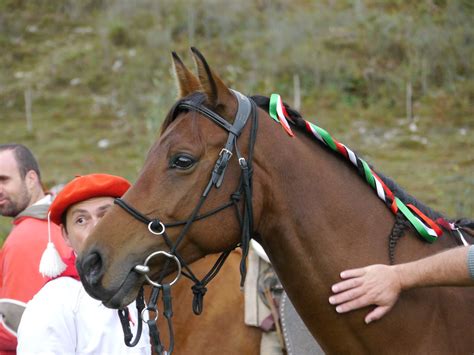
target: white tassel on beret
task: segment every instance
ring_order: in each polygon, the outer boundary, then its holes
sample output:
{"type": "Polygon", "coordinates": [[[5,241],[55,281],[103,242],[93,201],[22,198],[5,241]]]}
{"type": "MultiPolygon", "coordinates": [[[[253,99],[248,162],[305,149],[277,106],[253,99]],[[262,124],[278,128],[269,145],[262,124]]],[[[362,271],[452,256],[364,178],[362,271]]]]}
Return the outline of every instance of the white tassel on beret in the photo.
{"type": "Polygon", "coordinates": [[[42,255],[39,267],[39,272],[45,277],[53,278],[60,275],[66,268],[66,264],[64,263],[55,246],[51,239],[51,230],[50,211],[48,214],[48,242],[47,247],[42,255]]]}

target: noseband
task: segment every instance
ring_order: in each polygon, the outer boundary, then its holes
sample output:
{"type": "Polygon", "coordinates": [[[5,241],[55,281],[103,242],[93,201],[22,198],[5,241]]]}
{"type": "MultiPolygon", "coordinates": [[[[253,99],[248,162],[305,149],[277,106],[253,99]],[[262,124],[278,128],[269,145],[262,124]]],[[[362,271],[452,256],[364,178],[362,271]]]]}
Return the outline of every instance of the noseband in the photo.
{"type": "MultiPolygon", "coordinates": [[[[147,226],[151,234],[163,237],[170,250],[168,254],[162,250],[161,253],[168,258],[158,280],[153,282],[148,276],[149,269],[146,264],[152,256],[160,252],[152,253],[144,264],[135,266],[134,271],[145,275],[148,282],[154,285],[150,302],[146,308],[139,308],[139,315],[145,310],[156,312],[156,301],[161,288],[163,289],[164,313],[167,318],[170,332],[170,341],[169,354],[172,350],[173,340],[170,318],[172,314],[169,294],[169,286],[161,284],[170,261],[174,260],[178,265],[179,272],[183,266],[182,274],[194,282],[192,289],[194,295],[193,304],[193,310],[194,314],[201,314],[203,307],[203,297],[207,290],[206,286],[217,274],[231,251],[236,247],[240,246],[242,250],[242,259],[240,264],[241,286],[243,286],[246,274],[246,260],[253,231],[252,180],[252,160],[258,125],[256,104],[249,98],[236,91],[232,90],[238,102],[238,109],[233,124],[229,122],[218,114],[192,99],[183,100],[176,106],[175,110],[185,110],[198,112],[228,132],[228,137],[225,145],[220,152],[211,174],[210,179],[203,192],[196,206],[186,221],[165,223],[158,218],[149,218],[137,210],[122,199],[118,198],[113,201],[130,215],[147,226]],[[179,246],[193,222],[206,218],[219,212],[231,206],[235,206],[241,229],[241,242],[233,248],[223,252],[209,272],[200,281],[194,274],[190,268],[176,250],[179,246]],[[222,184],[226,169],[231,158],[236,153],[241,171],[240,181],[237,190],[231,195],[231,199],[221,206],[205,213],[198,214],[212,188],[219,188],[222,184]],[[249,142],[247,160],[240,152],[237,141],[250,117],[252,121],[249,142]],[[168,227],[184,226],[174,244],[165,232],[168,227]],[[238,203],[243,197],[243,207],[241,212],[238,203]],[[167,303],[170,309],[166,311],[167,303]]],[[[150,327],[150,333],[154,339],[153,332],[157,332],[155,323],[153,319],[147,322],[150,327]]],[[[155,346],[159,353],[164,352],[158,336],[155,346]]],[[[137,339],[132,343],[129,331],[128,342],[126,337],[125,343],[130,346],[136,345],[137,339]]],[[[142,289],[136,302],[144,303],[142,289]]],[[[125,314],[120,317],[125,319],[125,314]]],[[[178,275],[174,281],[180,276],[178,271],[178,275]]]]}

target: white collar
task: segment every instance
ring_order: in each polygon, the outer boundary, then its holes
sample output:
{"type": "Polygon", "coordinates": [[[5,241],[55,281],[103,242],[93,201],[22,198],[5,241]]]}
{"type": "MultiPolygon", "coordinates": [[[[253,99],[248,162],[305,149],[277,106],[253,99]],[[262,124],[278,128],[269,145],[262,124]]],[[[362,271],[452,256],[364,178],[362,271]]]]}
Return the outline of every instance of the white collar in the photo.
{"type": "Polygon", "coordinates": [[[47,193],[44,197],[34,203],[33,205],[44,205],[44,204],[48,205],[52,203],[52,195],[48,194],[47,193]]]}

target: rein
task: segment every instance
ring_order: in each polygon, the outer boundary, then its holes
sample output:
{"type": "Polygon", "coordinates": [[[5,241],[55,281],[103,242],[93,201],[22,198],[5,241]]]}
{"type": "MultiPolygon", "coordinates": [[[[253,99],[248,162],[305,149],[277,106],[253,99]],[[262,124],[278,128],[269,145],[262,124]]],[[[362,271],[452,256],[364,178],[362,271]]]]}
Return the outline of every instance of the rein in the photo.
{"type": "Polygon", "coordinates": [[[184,100],[175,108],[195,111],[206,117],[229,133],[226,143],[220,152],[211,174],[210,179],[203,192],[197,204],[186,221],[164,223],[158,218],[151,219],[137,210],[122,199],[118,198],[113,201],[126,212],[139,221],[147,225],[149,232],[154,235],[162,236],[170,249],[169,253],[158,251],[151,254],[146,259],[144,264],[135,266],[134,271],[145,275],[146,280],[153,286],[151,298],[146,308],[144,305],[143,286],[140,290],[136,301],[140,325],[136,337],[133,341],[128,320],[128,309],[118,311],[124,333],[124,338],[127,346],[136,346],[141,335],[141,325],[144,311],[156,312],[156,318],[147,321],[155,351],[161,354],[171,354],[173,350],[174,340],[172,325],[171,286],[179,279],[181,272],[181,266],[187,270],[181,273],[194,282],[192,289],[194,295],[193,304],[193,312],[198,315],[203,311],[203,298],[207,290],[206,286],[218,273],[232,249],[223,252],[209,272],[200,281],[177,251],[179,246],[193,222],[209,217],[231,206],[235,206],[237,217],[241,226],[241,242],[234,247],[240,246],[242,250],[242,258],[240,266],[241,280],[241,287],[244,283],[246,274],[246,260],[253,231],[252,180],[252,165],[253,153],[258,125],[256,104],[247,97],[236,91],[232,90],[238,102],[238,108],[233,124],[203,105],[190,100],[184,100]],[[234,152],[237,156],[241,172],[238,188],[231,196],[231,200],[221,206],[200,215],[199,212],[213,186],[217,189],[221,186],[227,166],[234,152]],[[164,315],[168,323],[170,338],[170,344],[167,352],[161,343],[156,321],[158,314],[156,304],[161,288],[163,292],[164,315]],[[157,282],[150,279],[147,274],[150,270],[147,264],[152,257],[159,254],[163,255],[168,258],[157,282]],[[240,152],[237,141],[250,117],[252,121],[247,160],[240,152]],[[175,261],[178,266],[178,276],[169,284],[161,284],[171,260],[175,261]],[[167,227],[184,226],[174,245],[166,232],[167,227]],[[243,210],[239,209],[238,203],[243,197],[243,210]]]}

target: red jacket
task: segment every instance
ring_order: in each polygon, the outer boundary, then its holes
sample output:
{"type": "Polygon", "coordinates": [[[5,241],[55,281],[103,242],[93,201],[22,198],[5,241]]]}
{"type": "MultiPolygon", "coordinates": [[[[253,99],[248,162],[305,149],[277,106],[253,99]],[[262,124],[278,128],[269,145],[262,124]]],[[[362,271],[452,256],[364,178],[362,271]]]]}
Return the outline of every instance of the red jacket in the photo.
{"type": "MultiPolygon", "coordinates": [[[[38,292],[47,281],[39,272],[39,264],[43,253],[48,243],[48,229],[46,220],[25,216],[14,220],[12,230],[6,240],[0,252],[0,299],[4,298],[17,300],[25,303],[32,299],[34,295],[38,292]]],[[[17,343],[16,335],[2,325],[0,321],[0,355],[7,354],[15,354],[17,343]]],[[[69,257],[71,250],[64,241],[59,227],[53,223],[51,223],[52,240],[62,257],[69,257]]]]}

